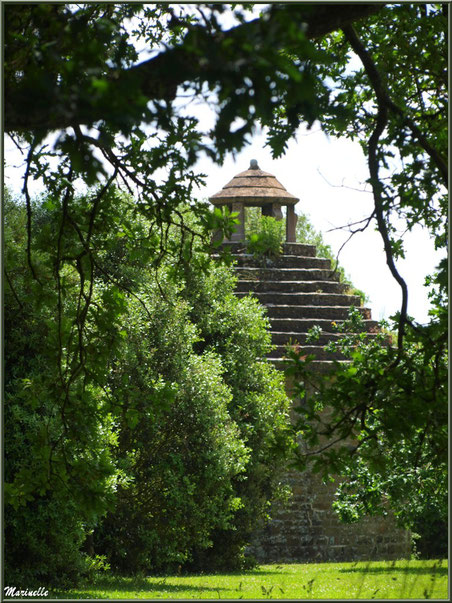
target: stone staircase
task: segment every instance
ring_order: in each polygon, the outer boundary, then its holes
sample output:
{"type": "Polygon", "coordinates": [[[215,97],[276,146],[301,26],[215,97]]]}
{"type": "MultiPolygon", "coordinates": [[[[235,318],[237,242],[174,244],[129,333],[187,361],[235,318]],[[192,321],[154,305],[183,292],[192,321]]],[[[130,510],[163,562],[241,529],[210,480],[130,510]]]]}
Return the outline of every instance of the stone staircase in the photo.
{"type": "MultiPolygon", "coordinates": [[[[210,199],[213,205],[238,213],[239,222],[230,242],[223,244],[236,260],[236,271],[238,278],[236,293],[239,297],[252,293],[265,305],[271,325],[272,341],[275,347],[268,357],[278,369],[284,367],[283,359],[288,344],[299,344],[303,354],[312,353],[315,358],[313,368],[319,379],[327,378],[334,362],[343,359],[339,353],[324,351],[324,345],[342,336],[332,323],[340,324],[347,317],[350,306],[357,307],[362,314],[370,338],[377,329],[377,323],[371,319],[370,310],[361,306],[359,297],[347,294],[347,287],[339,282],[338,274],[332,272],[330,260],[316,257],[316,246],[294,243],[296,236],[295,206],[299,198],[289,193],[273,175],[261,170],[253,159],[248,170],[238,174],[210,199]],[[258,259],[246,253],[245,236],[245,213],[249,207],[261,207],[263,215],[282,219],[281,206],[286,206],[286,241],[282,255],[275,259],[258,259]],[[321,328],[320,340],[310,343],[306,340],[309,329],[315,325],[321,328]]],[[[324,483],[320,474],[314,473],[309,468],[302,472],[291,470],[286,476],[293,495],[286,506],[275,504],[271,510],[272,520],[260,526],[253,535],[248,550],[261,563],[284,563],[326,561],[347,561],[407,558],[410,553],[410,537],[408,532],[397,528],[393,517],[370,517],[351,525],[340,523],[332,507],[337,483],[324,483]]],[[[294,383],[290,375],[285,375],[285,386],[289,397],[294,398],[294,383]]],[[[309,383],[307,396],[315,385],[309,383]]]]}
{"type": "MultiPolygon", "coordinates": [[[[225,243],[236,262],[237,283],[236,295],[240,297],[252,293],[266,306],[271,325],[272,342],[276,347],[268,356],[277,368],[283,368],[283,360],[288,344],[299,344],[303,352],[314,354],[313,368],[320,378],[331,369],[334,361],[344,359],[339,352],[328,352],[323,349],[327,343],[341,337],[341,332],[334,329],[333,322],[340,324],[347,316],[351,305],[360,309],[370,338],[377,330],[377,322],[371,319],[370,310],[361,306],[359,296],[347,294],[347,288],[333,271],[329,260],[316,257],[316,246],[289,243],[283,244],[283,254],[274,260],[258,259],[246,253],[245,243],[225,243]],[[320,339],[313,344],[306,342],[308,330],[315,325],[321,326],[320,339]]],[[[253,534],[248,550],[260,563],[332,562],[407,558],[410,554],[410,534],[396,526],[394,517],[367,517],[352,525],[341,523],[332,508],[337,483],[324,484],[320,475],[307,469],[302,472],[288,471],[287,481],[292,491],[292,497],[286,505],[272,507],[272,521],[263,525],[253,534]]],[[[292,388],[290,380],[286,378],[286,386],[289,396],[292,388]]]]}
{"type": "Polygon", "coordinates": [[[277,258],[257,258],[247,253],[244,243],[223,243],[236,261],[236,272],[238,276],[236,295],[240,297],[253,293],[266,308],[271,324],[272,342],[276,347],[268,357],[278,368],[282,368],[287,345],[301,345],[304,354],[314,354],[313,368],[321,372],[327,371],[335,360],[343,358],[339,352],[325,352],[324,345],[342,336],[333,326],[347,318],[350,306],[358,307],[363,316],[366,329],[370,334],[376,330],[377,322],[371,319],[370,309],[361,307],[361,299],[357,296],[346,293],[346,285],[340,283],[338,274],[332,271],[330,259],[316,257],[316,246],[291,243],[283,244],[283,254],[277,258]],[[317,324],[321,329],[320,339],[314,344],[306,344],[306,339],[309,329],[317,324]]]}

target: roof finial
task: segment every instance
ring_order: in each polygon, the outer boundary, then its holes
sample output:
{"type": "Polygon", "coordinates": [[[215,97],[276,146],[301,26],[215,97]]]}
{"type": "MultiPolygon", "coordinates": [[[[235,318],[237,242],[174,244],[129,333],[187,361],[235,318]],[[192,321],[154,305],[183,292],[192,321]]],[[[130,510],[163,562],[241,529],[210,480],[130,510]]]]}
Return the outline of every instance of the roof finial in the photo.
{"type": "Polygon", "coordinates": [[[249,169],[251,169],[255,170],[260,169],[259,167],[256,159],[251,159],[249,169]]]}

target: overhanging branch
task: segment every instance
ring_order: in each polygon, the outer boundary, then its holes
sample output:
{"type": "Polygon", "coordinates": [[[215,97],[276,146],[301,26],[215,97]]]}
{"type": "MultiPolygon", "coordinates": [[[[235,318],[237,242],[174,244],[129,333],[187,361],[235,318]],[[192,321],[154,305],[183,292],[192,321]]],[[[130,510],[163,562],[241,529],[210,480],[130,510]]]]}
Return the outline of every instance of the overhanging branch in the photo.
{"type": "Polygon", "coordinates": [[[446,161],[430,142],[425,134],[423,133],[410,116],[391,99],[389,93],[371,56],[361,41],[352,25],[347,25],[343,29],[346,38],[355,52],[360,58],[373,87],[377,97],[379,107],[384,107],[386,111],[391,112],[401,119],[401,124],[407,127],[412,133],[417,140],[422,149],[427,153],[440,172],[444,181],[445,186],[448,187],[448,169],[446,161]]]}
{"type": "MultiPolygon", "coordinates": [[[[137,122],[143,118],[143,95],[150,101],[173,100],[179,84],[205,82],[212,84],[219,82],[228,72],[237,70],[238,51],[229,62],[223,51],[225,42],[230,41],[233,47],[239,48],[243,40],[250,40],[256,47],[268,45],[270,32],[273,32],[272,43],[284,44],[284,36],[279,36],[276,15],[282,13],[301,28],[305,26],[305,37],[313,39],[325,35],[361,18],[366,17],[381,10],[384,4],[346,4],[337,5],[274,5],[269,9],[267,20],[255,19],[224,31],[211,33],[201,26],[191,27],[184,41],[176,47],[167,49],[153,58],[126,69],[105,70],[104,76],[108,82],[108,92],[101,101],[91,102],[90,81],[81,79],[78,94],[71,98],[71,107],[65,102],[61,90],[57,84],[41,89],[38,95],[34,90],[34,104],[29,103],[31,91],[25,77],[22,84],[15,81],[6,82],[5,105],[5,131],[11,132],[39,131],[43,132],[81,125],[91,125],[105,119],[107,110],[112,111],[112,99],[132,91],[129,100],[130,114],[137,122]],[[220,65],[217,57],[223,57],[220,65]]],[[[46,81],[47,72],[43,66],[42,81],[46,81]]]]}
{"type": "Polygon", "coordinates": [[[388,96],[378,70],[369,53],[360,40],[352,26],[346,26],[343,30],[346,37],[353,49],[360,58],[376,95],[378,108],[376,123],[374,130],[368,141],[368,162],[373,192],[376,217],[379,231],[383,239],[386,261],[391,273],[402,289],[402,300],[398,331],[398,349],[400,354],[403,347],[403,342],[405,331],[405,325],[409,322],[407,317],[408,299],[408,289],[405,281],[396,268],[391,247],[390,237],[384,215],[382,191],[383,187],[379,178],[379,161],[377,156],[379,140],[387,125],[389,116],[388,96]]]}

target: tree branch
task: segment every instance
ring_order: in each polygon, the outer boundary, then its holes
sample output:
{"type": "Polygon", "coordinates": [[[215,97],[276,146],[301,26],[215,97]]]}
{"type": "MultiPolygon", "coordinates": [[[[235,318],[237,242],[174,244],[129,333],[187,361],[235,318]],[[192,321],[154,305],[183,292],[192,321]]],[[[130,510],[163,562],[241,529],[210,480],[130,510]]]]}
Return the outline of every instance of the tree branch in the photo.
{"type": "Polygon", "coordinates": [[[382,80],[376,66],[367,50],[361,42],[352,26],[347,26],[343,30],[346,37],[353,49],[361,60],[376,95],[378,108],[376,123],[374,130],[368,141],[368,162],[373,192],[376,217],[379,231],[383,240],[387,264],[393,276],[400,286],[402,291],[402,297],[398,333],[398,346],[399,354],[402,350],[406,323],[409,322],[407,317],[408,299],[408,289],[405,281],[399,273],[395,265],[391,247],[390,237],[384,215],[383,205],[382,186],[379,176],[378,146],[379,140],[385,129],[389,118],[388,96],[382,80]]]}
{"type": "Polygon", "coordinates": [[[4,269],[4,273],[8,284],[13,295],[19,307],[22,312],[24,310],[24,306],[20,300],[18,295],[14,287],[11,279],[5,267],[4,269]]]}
{"type": "MultiPolygon", "coordinates": [[[[107,108],[110,115],[115,110],[111,98],[124,97],[126,91],[133,91],[129,100],[130,116],[139,121],[144,117],[143,95],[149,100],[173,100],[178,86],[188,82],[195,83],[203,81],[211,85],[219,82],[229,72],[237,72],[236,58],[228,60],[224,54],[225,42],[241,44],[245,40],[251,40],[257,49],[261,41],[264,46],[270,32],[279,23],[273,16],[284,14],[305,30],[306,37],[313,39],[327,34],[351,22],[378,12],[385,4],[306,5],[282,6],[275,5],[269,8],[267,20],[258,18],[226,30],[211,34],[201,25],[191,27],[181,45],[169,49],[148,60],[126,69],[112,69],[104,74],[109,87],[103,99],[98,98],[93,102],[89,81],[80,80],[79,93],[75,98],[71,97],[71,106],[64,102],[59,85],[55,83],[41,90],[32,106],[29,101],[31,91],[26,77],[22,82],[12,81],[6,86],[5,101],[5,132],[36,131],[48,131],[81,125],[91,125],[105,119],[107,108]],[[217,56],[224,56],[224,63],[218,64],[217,56]]],[[[42,81],[47,81],[49,75],[43,66],[42,81]]],[[[122,119],[124,108],[120,105],[118,110],[122,119]]],[[[281,37],[281,44],[285,44],[283,35],[275,38],[281,37]]]]}
{"type": "Polygon", "coordinates": [[[28,188],[28,181],[30,173],[30,169],[33,158],[36,143],[35,141],[31,145],[28,154],[27,153],[26,170],[24,178],[23,192],[26,200],[27,220],[27,246],[26,244],[27,261],[33,277],[39,284],[42,284],[36,273],[31,256],[31,243],[32,235],[31,231],[32,219],[32,215],[31,200],[28,188]]]}
{"type": "Polygon", "coordinates": [[[404,114],[403,110],[399,107],[388,97],[386,101],[390,110],[402,119],[402,124],[407,126],[418,141],[420,145],[436,165],[442,176],[446,189],[448,186],[448,168],[445,160],[430,143],[419,128],[410,117],[404,114]]]}
{"type": "Polygon", "coordinates": [[[440,172],[444,181],[445,186],[448,187],[448,168],[445,160],[429,141],[425,135],[410,117],[392,100],[376,66],[371,56],[357,35],[355,30],[352,25],[348,25],[342,29],[347,40],[361,60],[377,96],[378,104],[401,118],[402,124],[409,128],[414,136],[418,141],[420,145],[433,161],[440,172]]]}
{"type": "MultiPolygon", "coordinates": [[[[364,232],[368,227],[371,221],[375,215],[375,209],[368,218],[358,221],[353,224],[357,224],[365,222],[365,225],[360,228],[354,229],[356,230],[349,229],[350,235],[342,244],[339,249],[336,255],[336,261],[335,259],[336,264],[332,272],[331,277],[337,272],[339,265],[339,257],[341,252],[345,246],[353,237],[353,236],[359,232],[364,232]]],[[[352,224],[346,225],[350,227],[352,224]]],[[[330,230],[336,230],[335,228],[330,230]]]]}

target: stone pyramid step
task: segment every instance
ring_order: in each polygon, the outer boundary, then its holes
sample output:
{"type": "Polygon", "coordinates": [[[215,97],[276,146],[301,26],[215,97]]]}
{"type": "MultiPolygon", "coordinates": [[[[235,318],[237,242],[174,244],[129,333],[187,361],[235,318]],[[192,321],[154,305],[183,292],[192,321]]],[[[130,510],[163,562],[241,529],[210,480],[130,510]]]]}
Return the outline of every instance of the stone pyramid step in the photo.
{"type": "MultiPolygon", "coordinates": [[[[283,305],[306,306],[312,305],[315,306],[360,306],[361,300],[359,296],[333,293],[293,293],[271,292],[259,292],[253,293],[263,305],[283,305]]],[[[241,292],[236,292],[237,297],[243,297],[248,294],[241,292]]]]}
{"type": "Polygon", "coordinates": [[[266,281],[252,280],[237,280],[236,293],[261,292],[303,293],[307,292],[332,293],[344,293],[348,287],[346,284],[335,281],[324,281],[320,280],[308,281],[298,281],[270,280],[266,281]]]}
{"type": "Polygon", "coordinates": [[[371,319],[370,309],[361,306],[361,300],[359,296],[347,294],[348,285],[339,282],[339,274],[331,270],[331,260],[316,257],[316,247],[292,243],[284,245],[284,254],[276,258],[257,258],[247,252],[245,243],[230,243],[223,246],[229,249],[235,261],[234,269],[237,276],[236,295],[241,298],[250,294],[254,295],[267,309],[274,348],[266,357],[278,368],[284,368],[284,357],[287,353],[287,345],[297,345],[302,355],[312,354],[316,357],[311,366],[317,372],[322,373],[330,371],[337,361],[348,362],[340,352],[325,352],[324,345],[343,336],[339,331],[341,322],[347,320],[350,306],[358,308],[364,319],[364,327],[371,338],[377,331],[377,322],[371,319]],[[322,333],[315,342],[306,343],[307,332],[314,326],[320,327],[322,333]]]}
{"type": "MultiPolygon", "coordinates": [[[[316,246],[307,244],[295,243],[283,243],[283,254],[295,255],[302,256],[312,257],[316,257],[316,246]]],[[[247,247],[246,243],[242,242],[223,242],[221,247],[230,251],[230,253],[236,254],[247,253],[247,247]]]]}
{"type": "Polygon", "coordinates": [[[276,258],[256,258],[255,256],[246,254],[233,254],[232,257],[235,261],[237,266],[242,267],[271,268],[314,268],[331,271],[331,260],[324,258],[293,255],[282,255],[276,258]]]}
{"type": "MultiPolygon", "coordinates": [[[[284,346],[289,343],[293,344],[310,345],[305,343],[306,341],[307,333],[272,331],[272,343],[276,345],[280,345],[284,346]]],[[[323,346],[327,344],[331,341],[336,341],[345,335],[342,333],[322,332],[317,340],[316,339],[315,345],[323,346]]],[[[366,333],[366,338],[376,337],[376,333],[369,332],[371,333],[366,333]]]]}
{"type": "MultiPolygon", "coordinates": [[[[326,351],[322,345],[294,345],[300,354],[305,355],[311,354],[314,355],[316,360],[329,360],[336,359],[340,360],[344,358],[343,354],[339,351],[334,352],[326,351]]],[[[287,355],[288,347],[287,345],[278,345],[268,355],[268,357],[277,358],[282,358],[287,355]]]]}
{"type": "MultiPolygon", "coordinates": [[[[331,372],[335,367],[337,362],[346,363],[351,362],[347,360],[321,360],[316,360],[312,361],[311,365],[315,373],[319,374],[323,374],[331,372]]],[[[275,357],[268,357],[267,361],[271,362],[277,370],[284,370],[287,361],[283,358],[275,357]]]]}
{"type": "Polygon", "coordinates": [[[330,270],[314,268],[279,268],[275,267],[271,268],[243,267],[236,267],[235,271],[240,281],[241,280],[268,281],[273,281],[277,280],[288,281],[339,281],[339,277],[338,273],[334,273],[330,270]]]}
{"type": "MultiPolygon", "coordinates": [[[[275,305],[267,304],[267,313],[270,318],[290,318],[294,319],[307,318],[329,319],[332,321],[338,321],[347,319],[349,310],[348,306],[320,306],[308,305],[304,306],[294,305],[275,305]]],[[[365,319],[370,319],[370,310],[367,308],[359,307],[358,309],[365,319]]]]}
{"type": "MultiPolygon", "coordinates": [[[[327,318],[312,318],[304,317],[302,318],[274,317],[270,319],[272,332],[305,334],[314,326],[318,325],[324,333],[333,333],[337,332],[333,323],[340,324],[340,320],[333,321],[327,318]]],[[[376,332],[378,325],[377,321],[369,319],[364,319],[364,327],[367,332],[376,332]]]]}

